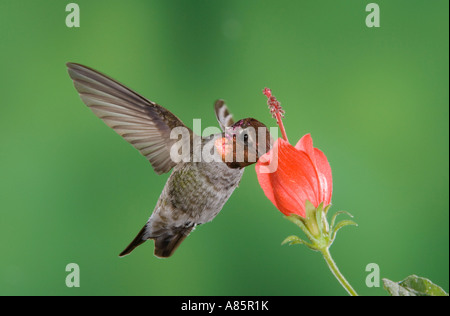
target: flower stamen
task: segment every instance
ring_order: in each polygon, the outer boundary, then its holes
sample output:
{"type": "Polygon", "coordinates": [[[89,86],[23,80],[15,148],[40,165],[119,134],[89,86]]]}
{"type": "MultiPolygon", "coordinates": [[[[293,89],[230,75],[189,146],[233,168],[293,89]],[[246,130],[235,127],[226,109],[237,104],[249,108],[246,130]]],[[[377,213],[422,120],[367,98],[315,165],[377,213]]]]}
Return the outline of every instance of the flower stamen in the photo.
{"type": "Polygon", "coordinates": [[[288,140],[284,126],[282,122],[282,118],[284,118],[285,111],[283,110],[279,101],[272,94],[271,90],[268,88],[264,88],[263,93],[268,99],[267,103],[273,118],[275,118],[276,119],[282,134],[283,139],[288,142],[288,140]]]}

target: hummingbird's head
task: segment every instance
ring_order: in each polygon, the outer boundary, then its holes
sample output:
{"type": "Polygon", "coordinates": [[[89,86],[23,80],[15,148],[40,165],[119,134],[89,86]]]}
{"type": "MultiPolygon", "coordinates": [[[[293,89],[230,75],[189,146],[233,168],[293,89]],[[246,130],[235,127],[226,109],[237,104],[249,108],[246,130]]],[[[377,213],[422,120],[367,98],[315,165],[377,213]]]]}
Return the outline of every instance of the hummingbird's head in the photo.
{"type": "Polygon", "coordinates": [[[247,118],[239,121],[227,128],[225,132],[215,142],[215,146],[223,161],[231,168],[242,168],[257,162],[260,157],[270,150],[273,141],[268,129],[264,124],[253,118],[247,118]]]}

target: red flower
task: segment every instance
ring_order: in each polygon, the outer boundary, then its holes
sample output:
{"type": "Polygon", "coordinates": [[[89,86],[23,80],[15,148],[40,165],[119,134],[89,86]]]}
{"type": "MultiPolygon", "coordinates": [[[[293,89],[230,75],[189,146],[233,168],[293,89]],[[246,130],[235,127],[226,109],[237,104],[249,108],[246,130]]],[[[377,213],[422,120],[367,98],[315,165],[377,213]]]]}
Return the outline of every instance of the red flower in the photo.
{"type": "MultiPolygon", "coordinates": [[[[313,147],[313,142],[309,133],[301,138],[295,147],[289,144],[286,137],[277,140],[271,150],[260,158],[255,167],[259,183],[268,199],[285,215],[297,214],[305,218],[305,203],[307,199],[317,208],[323,201],[324,207],[331,203],[332,191],[332,175],[330,166],[326,157],[323,152],[318,149],[313,147]],[[269,165],[274,165],[272,160],[277,159],[275,172],[266,172],[270,169],[269,165]]],[[[278,109],[281,109],[279,102],[271,95],[270,91],[266,88],[264,92],[269,99],[267,104],[276,104],[279,108],[270,108],[275,117],[278,109]]],[[[280,118],[278,121],[284,137],[286,135],[280,118]]]]}

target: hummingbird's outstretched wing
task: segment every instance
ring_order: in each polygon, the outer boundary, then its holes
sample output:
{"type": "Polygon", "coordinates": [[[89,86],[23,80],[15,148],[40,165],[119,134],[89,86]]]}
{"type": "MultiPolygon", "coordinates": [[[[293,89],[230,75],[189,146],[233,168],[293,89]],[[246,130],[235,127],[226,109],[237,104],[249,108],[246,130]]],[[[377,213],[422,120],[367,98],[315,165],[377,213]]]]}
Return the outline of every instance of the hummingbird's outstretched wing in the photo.
{"type": "Polygon", "coordinates": [[[170,139],[171,130],[176,127],[185,127],[192,138],[192,131],[185,126],[182,121],[168,110],[145,98],[116,81],[88,67],[74,63],[67,63],[68,71],[82,100],[94,113],[145,156],[150,162],[156,173],[161,174],[169,171],[177,164],[170,158],[170,150],[172,146],[179,139],[170,139]]]}
{"type": "Polygon", "coordinates": [[[232,114],[230,114],[228,109],[224,101],[225,100],[217,100],[215,103],[215,111],[216,117],[219,123],[222,130],[225,131],[226,127],[231,127],[234,123],[234,121],[232,117],[232,114]]]}

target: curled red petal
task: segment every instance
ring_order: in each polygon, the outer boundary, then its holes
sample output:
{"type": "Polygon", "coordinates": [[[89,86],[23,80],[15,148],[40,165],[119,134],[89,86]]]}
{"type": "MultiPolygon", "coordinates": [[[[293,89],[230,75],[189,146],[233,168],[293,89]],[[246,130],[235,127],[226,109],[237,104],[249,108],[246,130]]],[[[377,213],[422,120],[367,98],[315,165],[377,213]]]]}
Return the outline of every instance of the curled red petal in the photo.
{"type": "Polygon", "coordinates": [[[331,203],[332,187],[332,177],[331,168],[328,162],[327,158],[323,152],[318,149],[313,147],[313,141],[310,134],[305,134],[299,141],[294,148],[307,153],[314,165],[316,170],[317,176],[319,180],[318,195],[320,201],[327,205],[331,203]]]}
{"type": "Polygon", "coordinates": [[[323,201],[325,205],[329,205],[331,202],[333,186],[332,179],[332,174],[331,167],[326,156],[320,149],[314,148],[316,168],[318,173],[320,183],[321,197],[321,201],[323,201]]]}
{"type": "Polygon", "coordinates": [[[297,149],[305,152],[312,158],[314,158],[314,151],[313,142],[312,138],[310,134],[306,134],[298,141],[295,147],[297,149]]]}
{"type": "Polygon", "coordinates": [[[319,181],[315,166],[306,152],[298,150],[287,142],[278,138],[272,150],[277,150],[277,170],[271,173],[262,173],[261,168],[265,166],[263,162],[259,161],[256,166],[256,170],[259,182],[264,192],[271,202],[285,215],[296,214],[305,217],[305,202],[308,200],[317,207],[320,203],[318,193],[319,181]]]}

